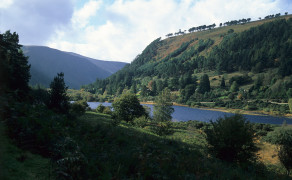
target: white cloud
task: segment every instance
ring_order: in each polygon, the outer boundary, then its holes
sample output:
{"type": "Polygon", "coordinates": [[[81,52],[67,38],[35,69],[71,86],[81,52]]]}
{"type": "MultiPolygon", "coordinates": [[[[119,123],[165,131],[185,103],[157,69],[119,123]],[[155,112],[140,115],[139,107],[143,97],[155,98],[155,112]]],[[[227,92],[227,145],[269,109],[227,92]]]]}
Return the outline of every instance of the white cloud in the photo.
{"type": "Polygon", "coordinates": [[[0,0],[0,9],[2,8],[5,9],[3,8],[8,8],[13,2],[13,0],[0,0]]]}
{"type": "Polygon", "coordinates": [[[102,2],[103,1],[94,1],[92,0],[90,1],[84,5],[84,7],[79,10],[75,11],[72,18],[72,22],[73,24],[78,26],[85,27],[89,22],[90,17],[94,16],[99,8],[102,2]]]}
{"type": "Polygon", "coordinates": [[[218,23],[243,18],[251,18],[255,20],[270,14],[281,13],[292,11],[292,3],[288,0],[277,0],[273,1],[269,0],[245,0],[243,1],[233,0],[137,0],[117,0],[111,4],[102,3],[101,1],[90,1],[84,5],[81,9],[75,11],[71,20],[72,24],[58,33],[47,43],[48,45],[62,50],[71,51],[95,58],[100,59],[130,62],[153,40],[168,33],[178,31],[178,29],[187,30],[192,27],[207,24],[218,23]],[[103,24],[96,25],[90,23],[92,20],[97,21],[104,20],[103,24]]]}

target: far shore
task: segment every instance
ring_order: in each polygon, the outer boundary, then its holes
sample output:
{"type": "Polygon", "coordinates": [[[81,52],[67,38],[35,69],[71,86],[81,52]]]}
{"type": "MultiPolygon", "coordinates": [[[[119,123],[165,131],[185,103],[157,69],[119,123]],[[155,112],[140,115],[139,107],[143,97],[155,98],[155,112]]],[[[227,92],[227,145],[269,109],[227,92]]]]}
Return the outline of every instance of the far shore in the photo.
{"type": "MultiPolygon", "coordinates": [[[[240,109],[229,109],[221,107],[216,107],[212,108],[199,106],[200,107],[193,107],[186,105],[180,104],[173,102],[173,105],[176,106],[180,106],[194,108],[205,110],[220,111],[220,112],[233,113],[238,113],[248,115],[258,115],[263,116],[267,115],[272,116],[281,116],[289,118],[292,118],[292,114],[282,114],[284,115],[275,114],[274,112],[256,111],[248,111],[240,109]]],[[[152,101],[148,101],[146,102],[140,102],[140,104],[146,104],[152,105],[156,104],[152,101]]]]}

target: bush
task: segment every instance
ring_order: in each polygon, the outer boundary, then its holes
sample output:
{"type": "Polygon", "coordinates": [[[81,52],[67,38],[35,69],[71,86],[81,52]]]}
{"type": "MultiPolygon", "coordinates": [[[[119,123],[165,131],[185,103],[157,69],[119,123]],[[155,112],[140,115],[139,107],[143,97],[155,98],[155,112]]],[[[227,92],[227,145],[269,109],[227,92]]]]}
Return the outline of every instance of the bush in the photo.
{"type": "Polygon", "coordinates": [[[280,127],[275,130],[275,131],[268,133],[267,137],[264,139],[267,141],[274,144],[280,145],[280,149],[278,153],[279,159],[286,169],[288,175],[292,167],[292,128],[284,126],[285,127],[280,127]]]}
{"type": "Polygon", "coordinates": [[[143,107],[140,103],[136,95],[135,94],[127,93],[125,94],[124,94],[119,98],[115,99],[114,103],[112,105],[114,109],[113,116],[116,119],[120,121],[124,120],[124,121],[128,122],[132,122],[134,119],[135,118],[145,115],[146,115],[145,109],[143,107]]]}
{"type": "Polygon", "coordinates": [[[28,104],[20,103],[16,103],[10,110],[11,116],[6,120],[6,124],[8,128],[8,135],[13,139],[15,139],[19,146],[30,151],[39,153],[45,156],[49,156],[52,152],[52,148],[56,142],[58,138],[62,137],[66,133],[63,126],[67,120],[64,116],[56,114],[48,109],[44,106],[32,106],[28,104]]]}
{"type": "Polygon", "coordinates": [[[142,117],[135,118],[133,122],[134,125],[138,127],[144,128],[147,124],[149,120],[146,116],[140,116],[142,117]]]}
{"type": "Polygon", "coordinates": [[[77,101],[73,103],[70,106],[70,115],[72,115],[74,117],[80,116],[85,114],[86,111],[89,106],[86,101],[77,101]]]}
{"type": "Polygon", "coordinates": [[[108,114],[111,115],[112,114],[111,107],[107,106],[106,106],[103,111],[104,114],[108,114]]]}
{"type": "Polygon", "coordinates": [[[153,125],[151,128],[152,131],[156,134],[160,136],[164,135],[168,135],[172,133],[171,127],[172,129],[172,123],[168,121],[166,122],[157,122],[154,124],[153,125]]]}
{"type": "Polygon", "coordinates": [[[207,137],[207,141],[209,144],[209,150],[212,155],[222,160],[229,162],[233,162],[244,163],[249,161],[253,161],[255,158],[254,152],[256,152],[256,148],[253,139],[255,135],[251,125],[246,120],[242,115],[236,114],[236,115],[228,117],[223,118],[219,118],[217,121],[213,122],[211,120],[211,128],[205,130],[207,137]]]}
{"type": "Polygon", "coordinates": [[[99,105],[96,109],[95,108],[96,112],[103,113],[105,108],[105,106],[101,104],[99,104],[99,105]]]}
{"type": "MultiPolygon", "coordinates": [[[[269,132],[265,138],[263,139],[266,141],[273,144],[282,145],[287,144],[287,142],[291,142],[292,143],[292,129],[288,127],[278,127],[280,128],[276,128],[275,131],[269,132]]],[[[292,146],[292,144],[290,145],[292,146]]]]}
{"type": "Polygon", "coordinates": [[[288,176],[291,173],[289,173],[292,169],[292,146],[287,144],[281,146],[279,151],[278,154],[280,162],[283,164],[287,171],[288,176]]]}

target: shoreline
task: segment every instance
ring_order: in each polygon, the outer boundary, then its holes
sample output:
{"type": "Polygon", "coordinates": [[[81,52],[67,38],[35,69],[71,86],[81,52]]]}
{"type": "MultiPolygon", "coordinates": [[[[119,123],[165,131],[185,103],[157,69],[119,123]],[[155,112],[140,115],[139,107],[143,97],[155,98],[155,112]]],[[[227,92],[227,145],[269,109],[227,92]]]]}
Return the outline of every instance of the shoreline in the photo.
{"type": "MultiPolygon", "coordinates": [[[[221,112],[230,113],[238,113],[246,115],[264,116],[267,116],[282,117],[272,112],[256,111],[250,111],[239,109],[226,109],[222,107],[211,108],[207,107],[197,106],[199,107],[193,107],[186,105],[180,104],[173,102],[173,105],[176,106],[180,106],[194,108],[205,110],[217,111],[221,112]]],[[[156,104],[152,101],[148,101],[146,102],[140,102],[140,104],[145,104],[152,105],[156,104]]],[[[292,114],[285,114],[281,116],[288,118],[292,118],[292,114]]]]}

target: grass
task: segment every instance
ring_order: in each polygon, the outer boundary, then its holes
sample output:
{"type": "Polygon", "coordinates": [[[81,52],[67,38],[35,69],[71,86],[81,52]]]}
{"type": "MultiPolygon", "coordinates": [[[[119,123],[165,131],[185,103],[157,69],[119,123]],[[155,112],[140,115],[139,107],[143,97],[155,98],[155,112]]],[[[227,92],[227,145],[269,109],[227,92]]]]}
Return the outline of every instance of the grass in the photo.
{"type": "Polygon", "coordinates": [[[149,125],[143,128],[139,128],[127,123],[123,122],[117,126],[112,126],[110,116],[103,114],[92,112],[88,112],[80,118],[81,124],[78,126],[79,130],[75,132],[77,141],[88,161],[88,168],[87,177],[90,178],[94,177],[100,179],[213,179],[254,179],[254,177],[260,177],[266,179],[273,179],[282,177],[270,171],[270,173],[263,168],[255,166],[247,170],[231,164],[225,163],[209,156],[207,152],[207,145],[203,131],[187,123],[173,123],[173,134],[165,136],[158,136],[151,131],[151,126],[149,125]]]}
{"type": "MultiPolygon", "coordinates": [[[[243,169],[234,164],[228,164],[210,156],[207,151],[207,144],[204,133],[197,125],[192,122],[179,122],[173,123],[172,134],[165,136],[158,136],[152,132],[150,123],[144,128],[139,128],[125,122],[121,122],[118,126],[112,126],[112,120],[109,115],[92,112],[87,112],[76,121],[77,126],[72,127],[68,135],[78,144],[78,148],[85,160],[82,164],[82,171],[76,170],[79,175],[83,179],[254,179],[255,177],[266,179],[277,179],[282,178],[282,175],[274,173],[275,168],[279,168],[277,164],[269,171],[263,166],[254,165],[247,169],[243,169]]],[[[1,154],[0,163],[1,170],[0,179],[53,179],[50,175],[50,164],[49,160],[37,155],[22,150],[13,145],[9,139],[4,135],[5,127],[2,122],[0,125],[0,140],[1,144],[0,149],[1,154]]],[[[268,149],[270,147],[264,146],[268,149]]]]}
{"type": "Polygon", "coordinates": [[[18,179],[27,180],[38,180],[53,179],[50,170],[50,163],[49,159],[44,158],[38,155],[20,149],[14,145],[11,141],[5,134],[5,125],[0,120],[0,179],[5,180],[20,180],[18,179]]]}

